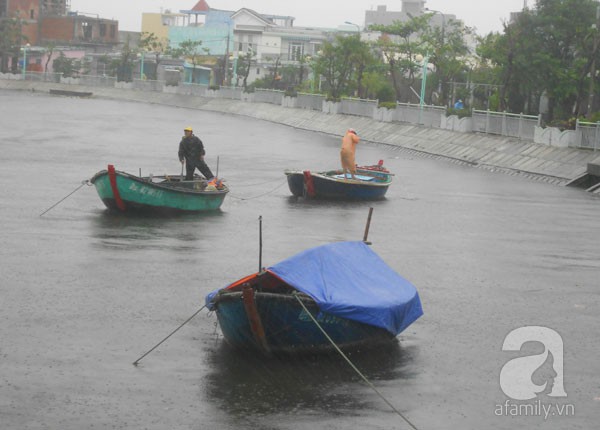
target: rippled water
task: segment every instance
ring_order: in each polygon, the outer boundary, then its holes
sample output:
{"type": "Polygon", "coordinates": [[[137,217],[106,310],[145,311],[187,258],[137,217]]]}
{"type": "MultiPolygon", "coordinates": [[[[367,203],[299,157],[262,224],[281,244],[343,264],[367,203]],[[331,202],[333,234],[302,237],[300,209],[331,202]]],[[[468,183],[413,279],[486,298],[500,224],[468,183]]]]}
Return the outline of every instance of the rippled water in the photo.
{"type": "Polygon", "coordinates": [[[0,91],[1,241],[0,412],[3,429],[149,428],[154,429],[254,428],[259,429],[369,429],[410,428],[382,397],[420,429],[461,428],[594,428],[600,417],[597,354],[600,200],[584,192],[423,157],[395,148],[371,144],[359,145],[357,162],[368,165],[382,159],[396,176],[386,200],[372,203],[314,202],[291,198],[283,173],[286,168],[327,169],[338,165],[339,137],[316,134],[251,119],[206,112],[108,100],[53,97],[38,93],[0,91]],[[294,360],[266,359],[240,355],[224,346],[214,316],[203,312],[135,366],[131,364],[204,305],[204,294],[259,269],[259,216],[263,216],[263,265],[269,266],[303,249],[335,240],[362,240],[369,207],[375,207],[369,233],[375,251],[391,266],[417,286],[426,314],[399,336],[399,343],[388,349],[354,354],[351,359],[377,389],[377,394],[339,357],[307,357],[294,360]],[[232,188],[220,211],[215,214],[156,218],[119,216],[106,211],[93,188],[80,184],[110,163],[129,173],[180,174],[176,149],[183,126],[192,125],[207,147],[207,162],[232,188]],[[500,368],[516,354],[501,350],[505,335],[524,324],[552,327],[564,338],[564,382],[568,398],[539,397],[543,401],[575,404],[575,417],[498,417],[494,407],[506,400],[499,383],[500,368]],[[39,215],[75,190],[73,194],[44,215],[39,215]]]}

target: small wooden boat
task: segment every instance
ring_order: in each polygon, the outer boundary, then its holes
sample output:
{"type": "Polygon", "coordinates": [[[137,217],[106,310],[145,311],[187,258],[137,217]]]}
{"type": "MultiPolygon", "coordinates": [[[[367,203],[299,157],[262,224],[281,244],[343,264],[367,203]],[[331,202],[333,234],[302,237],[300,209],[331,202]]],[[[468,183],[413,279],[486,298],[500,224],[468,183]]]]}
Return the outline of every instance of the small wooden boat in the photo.
{"type": "Polygon", "coordinates": [[[90,97],[94,94],[91,92],[75,91],[67,90],[63,90],[51,89],[50,88],[49,93],[53,95],[58,95],[70,97],[90,97]]]}
{"type": "Polygon", "coordinates": [[[378,165],[357,167],[355,179],[351,178],[349,174],[345,174],[341,169],[318,172],[312,172],[308,170],[300,171],[285,170],[289,188],[293,195],[298,197],[332,199],[361,200],[375,200],[383,198],[392,182],[392,175],[384,166],[381,160],[378,165]]]}
{"type": "Polygon", "coordinates": [[[180,175],[149,176],[145,177],[137,176],[115,170],[113,165],[108,165],[107,170],[98,171],[89,181],[94,185],[99,196],[107,208],[117,211],[126,212],[152,212],[161,213],[209,211],[219,209],[229,191],[226,185],[220,180],[208,181],[204,179],[182,180],[180,175]]]}
{"type": "Polygon", "coordinates": [[[419,296],[414,286],[395,272],[363,242],[339,242],[306,250],[258,273],[252,274],[206,296],[206,307],[215,311],[225,340],[234,347],[261,351],[265,353],[330,352],[337,348],[351,348],[388,344],[423,313],[419,296]]]}

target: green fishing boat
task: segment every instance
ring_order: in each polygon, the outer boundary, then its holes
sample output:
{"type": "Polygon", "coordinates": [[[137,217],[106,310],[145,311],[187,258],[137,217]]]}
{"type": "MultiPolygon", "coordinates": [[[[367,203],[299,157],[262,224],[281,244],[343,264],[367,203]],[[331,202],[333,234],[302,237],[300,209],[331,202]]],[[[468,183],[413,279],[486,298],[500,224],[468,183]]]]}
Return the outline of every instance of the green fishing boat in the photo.
{"type": "Polygon", "coordinates": [[[98,172],[89,180],[95,187],[100,198],[108,209],[121,212],[143,212],[166,213],[214,211],[220,208],[229,190],[223,181],[215,178],[209,181],[196,176],[193,180],[185,180],[179,175],[150,176],[142,177],[115,170],[114,165],[108,165],[107,169],[98,172]]]}

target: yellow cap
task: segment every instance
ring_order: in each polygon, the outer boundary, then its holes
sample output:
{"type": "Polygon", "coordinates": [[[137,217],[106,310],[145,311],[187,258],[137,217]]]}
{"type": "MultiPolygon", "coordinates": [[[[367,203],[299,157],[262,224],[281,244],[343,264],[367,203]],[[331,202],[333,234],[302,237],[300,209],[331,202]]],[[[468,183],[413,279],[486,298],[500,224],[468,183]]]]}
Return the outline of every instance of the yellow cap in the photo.
{"type": "Polygon", "coordinates": [[[192,127],[188,126],[189,127],[184,128],[184,131],[193,131],[192,127]]]}

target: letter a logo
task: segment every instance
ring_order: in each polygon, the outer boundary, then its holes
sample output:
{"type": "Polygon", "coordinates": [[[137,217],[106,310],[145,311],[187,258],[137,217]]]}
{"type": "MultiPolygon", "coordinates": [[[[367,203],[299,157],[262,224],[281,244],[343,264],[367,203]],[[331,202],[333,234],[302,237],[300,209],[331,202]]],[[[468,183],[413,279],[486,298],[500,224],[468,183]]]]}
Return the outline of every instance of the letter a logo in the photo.
{"type": "Polygon", "coordinates": [[[538,342],[544,345],[544,353],[515,358],[507,362],[502,368],[500,374],[500,385],[503,392],[509,397],[516,400],[528,400],[534,398],[546,389],[548,381],[541,385],[536,385],[532,380],[532,374],[545,363],[550,353],[553,359],[554,382],[551,391],[547,396],[562,397],[567,397],[563,384],[563,344],[562,337],[555,331],[549,328],[540,326],[524,326],[511,331],[505,338],[502,348],[503,351],[520,351],[525,342],[538,342]]]}

